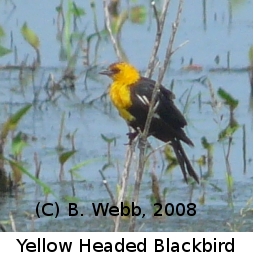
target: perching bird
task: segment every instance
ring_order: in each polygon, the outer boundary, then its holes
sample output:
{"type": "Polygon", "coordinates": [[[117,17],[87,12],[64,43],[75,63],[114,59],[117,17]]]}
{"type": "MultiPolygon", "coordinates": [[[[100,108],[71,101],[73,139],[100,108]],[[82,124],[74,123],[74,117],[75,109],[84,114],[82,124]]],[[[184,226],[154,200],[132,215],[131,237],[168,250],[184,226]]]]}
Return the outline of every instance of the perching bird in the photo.
{"type": "MultiPolygon", "coordinates": [[[[128,63],[122,62],[110,64],[107,70],[100,72],[100,74],[109,76],[113,81],[109,90],[110,97],[113,103],[118,110],[120,114],[132,128],[136,131],[136,136],[139,132],[139,130],[143,131],[144,129],[154,88],[156,82],[148,78],[142,77],[137,69],[128,63]]],[[[199,179],[190,162],[182,146],[180,141],[184,142],[190,146],[194,146],[193,142],[188,138],[183,129],[188,124],[180,111],[178,110],[173,101],[174,97],[173,93],[161,85],[157,94],[155,105],[155,111],[150,125],[149,136],[153,136],[158,139],[164,142],[168,142],[172,146],[179,164],[183,173],[186,183],[187,181],[187,173],[199,183],[199,179]]]]}

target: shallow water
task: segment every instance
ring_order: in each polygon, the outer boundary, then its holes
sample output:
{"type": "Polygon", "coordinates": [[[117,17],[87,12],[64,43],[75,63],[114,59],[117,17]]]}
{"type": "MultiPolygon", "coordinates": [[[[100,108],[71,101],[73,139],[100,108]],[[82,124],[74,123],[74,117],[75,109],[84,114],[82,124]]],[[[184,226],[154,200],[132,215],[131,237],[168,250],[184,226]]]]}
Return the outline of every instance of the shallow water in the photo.
{"type": "MultiPolygon", "coordinates": [[[[21,82],[19,70],[0,68],[0,123],[4,123],[10,114],[21,108],[24,104],[34,102],[33,107],[20,123],[17,130],[27,134],[29,139],[29,146],[25,148],[22,157],[25,167],[33,174],[35,173],[34,154],[36,152],[41,162],[40,179],[52,188],[54,194],[46,200],[59,203],[60,213],[58,218],[47,217],[31,220],[28,214],[35,214],[35,207],[38,201],[45,201],[45,196],[42,191],[31,179],[24,175],[24,188],[0,198],[0,221],[10,232],[9,213],[11,210],[18,231],[111,231],[113,227],[113,217],[94,217],[91,203],[110,202],[110,198],[103,184],[99,171],[107,162],[108,145],[101,137],[101,133],[110,138],[116,137],[116,145],[112,144],[110,149],[113,166],[107,168],[104,172],[112,192],[116,195],[116,186],[124,164],[127,138],[127,127],[110,104],[108,98],[98,99],[92,105],[88,105],[89,101],[101,96],[108,85],[109,79],[97,75],[99,70],[117,59],[110,41],[102,39],[97,51],[93,40],[90,55],[92,70],[87,72],[86,87],[84,82],[86,69],[82,64],[82,52],[78,57],[75,74],[80,76],[75,82],[75,90],[66,89],[55,93],[60,98],[55,102],[47,100],[46,83],[51,73],[56,81],[60,79],[67,64],[59,58],[61,46],[57,38],[55,2],[41,2],[27,1],[25,5],[15,0],[16,8],[12,11],[12,6],[1,1],[0,24],[5,29],[7,36],[2,44],[8,48],[11,40],[8,35],[12,32],[14,45],[17,49],[19,63],[28,55],[28,63],[32,62],[35,55],[33,49],[25,42],[20,33],[20,28],[25,21],[39,36],[41,44],[41,67],[34,72],[25,70],[21,82]],[[65,165],[65,182],[59,182],[59,167],[57,147],[61,118],[65,111],[65,117],[63,139],[62,144],[66,150],[71,150],[71,141],[65,136],[77,130],[75,137],[75,146],[77,153],[65,165]],[[75,165],[86,160],[90,163],[78,170],[75,179],[75,195],[78,199],[78,204],[83,216],[69,218],[67,197],[73,196],[69,169],[75,165]]],[[[196,160],[207,153],[201,143],[201,137],[205,136],[209,142],[214,142],[214,158],[213,175],[205,180],[202,186],[191,186],[184,183],[178,166],[170,173],[165,171],[167,163],[161,153],[156,154],[156,173],[160,181],[160,190],[167,189],[166,201],[175,204],[192,202],[196,203],[196,215],[192,217],[185,215],[181,217],[175,215],[168,217],[154,218],[150,201],[151,191],[150,173],[153,163],[147,167],[143,180],[139,204],[146,215],[144,219],[138,218],[137,231],[253,231],[252,205],[246,207],[246,203],[253,195],[252,142],[252,111],[251,94],[248,72],[244,68],[248,66],[248,52],[252,42],[252,1],[242,1],[241,5],[232,7],[231,16],[227,1],[206,1],[206,24],[204,20],[202,1],[185,1],[182,21],[177,35],[176,46],[189,39],[188,44],[178,50],[174,56],[164,79],[164,85],[168,88],[174,78],[174,86],[173,90],[176,95],[176,105],[184,112],[188,122],[187,133],[195,144],[195,148],[184,147],[190,158],[196,160]],[[243,134],[241,126],[234,135],[229,157],[234,183],[234,191],[229,195],[226,180],[226,163],[223,155],[223,144],[217,141],[219,132],[229,123],[229,109],[221,103],[217,116],[208,103],[211,99],[208,87],[198,81],[203,75],[210,80],[215,92],[221,87],[240,102],[235,112],[235,118],[239,124],[246,126],[246,170],[244,171],[243,149],[243,134]],[[202,71],[188,71],[181,68],[188,65],[192,57],[193,63],[202,66],[202,71]],[[230,71],[212,71],[213,68],[227,67],[227,53],[230,52],[230,71]],[[216,65],[214,58],[220,55],[220,63],[216,65]],[[219,125],[214,120],[223,117],[219,125]],[[190,93],[187,109],[185,105],[189,93],[190,93]],[[201,106],[198,98],[201,94],[201,106]]],[[[134,24],[128,21],[124,25],[121,35],[122,46],[131,63],[144,72],[148,63],[156,31],[155,21],[151,17],[151,9],[145,0],[137,2],[145,6],[148,13],[145,24],[134,24]]],[[[78,24],[78,32],[85,31],[86,35],[94,34],[93,17],[90,5],[81,1],[74,1],[86,10],[86,14],[78,24]]],[[[176,7],[174,0],[168,18],[159,57],[163,58],[167,42],[167,35],[172,23],[176,7]]],[[[98,3],[96,7],[99,28],[103,29],[103,7],[98,3]]],[[[1,66],[9,63],[14,64],[14,53],[0,58],[1,66]]],[[[128,221],[122,221],[121,230],[128,230],[128,221]]],[[[152,139],[148,141],[155,147],[162,143],[152,139]]],[[[5,154],[9,157],[11,146],[7,144],[5,154]]],[[[134,166],[130,180],[132,185],[134,181],[134,166]]],[[[200,172],[200,168],[195,161],[194,168],[200,172]]],[[[202,170],[202,175],[208,171],[206,165],[202,170]]],[[[137,155],[133,163],[137,163],[137,155]]],[[[224,146],[227,149],[227,140],[224,146]]]]}

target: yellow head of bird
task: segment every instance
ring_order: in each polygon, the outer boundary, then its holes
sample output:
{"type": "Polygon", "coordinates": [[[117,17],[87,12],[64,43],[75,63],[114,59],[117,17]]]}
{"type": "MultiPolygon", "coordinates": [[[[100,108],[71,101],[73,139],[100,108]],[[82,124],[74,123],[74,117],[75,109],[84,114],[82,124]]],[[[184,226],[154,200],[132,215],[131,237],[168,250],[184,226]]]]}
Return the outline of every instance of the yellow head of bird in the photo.
{"type": "Polygon", "coordinates": [[[107,69],[107,70],[100,72],[100,74],[109,76],[110,77],[111,77],[114,82],[117,82],[130,85],[135,83],[136,82],[140,79],[140,74],[138,70],[133,66],[127,63],[123,62],[117,62],[119,63],[114,63],[110,65],[107,69]]]}

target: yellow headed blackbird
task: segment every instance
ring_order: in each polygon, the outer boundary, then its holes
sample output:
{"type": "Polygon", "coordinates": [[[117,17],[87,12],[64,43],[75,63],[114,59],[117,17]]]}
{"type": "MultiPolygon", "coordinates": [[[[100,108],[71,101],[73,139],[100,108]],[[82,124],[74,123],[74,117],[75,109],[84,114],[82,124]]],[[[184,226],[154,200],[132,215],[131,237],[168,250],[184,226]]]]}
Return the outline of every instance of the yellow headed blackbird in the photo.
{"type": "MultiPolygon", "coordinates": [[[[119,113],[136,132],[133,134],[138,135],[139,130],[143,131],[145,125],[154,87],[156,83],[155,81],[141,76],[138,70],[130,64],[123,62],[118,62],[110,65],[107,70],[100,72],[100,74],[109,76],[113,81],[110,87],[110,97],[114,105],[118,109],[119,113]]],[[[172,146],[184,176],[186,183],[187,181],[187,173],[199,183],[199,179],[190,162],[182,146],[180,141],[184,142],[190,146],[194,146],[192,141],[188,138],[183,129],[183,128],[187,123],[184,117],[174,104],[173,99],[175,98],[173,93],[161,85],[157,94],[155,105],[155,112],[150,125],[149,134],[150,135],[164,142],[169,142],[172,146]]]]}

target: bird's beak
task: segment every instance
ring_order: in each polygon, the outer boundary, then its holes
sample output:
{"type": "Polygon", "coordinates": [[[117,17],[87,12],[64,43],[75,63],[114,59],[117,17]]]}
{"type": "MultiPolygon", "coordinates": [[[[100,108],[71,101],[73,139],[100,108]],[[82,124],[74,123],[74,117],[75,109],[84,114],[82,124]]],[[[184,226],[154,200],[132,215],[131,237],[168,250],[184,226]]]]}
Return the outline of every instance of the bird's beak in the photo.
{"type": "Polygon", "coordinates": [[[112,74],[114,73],[110,70],[106,70],[99,72],[99,74],[110,76],[114,75],[112,74]]]}

